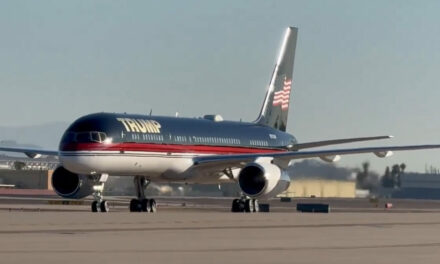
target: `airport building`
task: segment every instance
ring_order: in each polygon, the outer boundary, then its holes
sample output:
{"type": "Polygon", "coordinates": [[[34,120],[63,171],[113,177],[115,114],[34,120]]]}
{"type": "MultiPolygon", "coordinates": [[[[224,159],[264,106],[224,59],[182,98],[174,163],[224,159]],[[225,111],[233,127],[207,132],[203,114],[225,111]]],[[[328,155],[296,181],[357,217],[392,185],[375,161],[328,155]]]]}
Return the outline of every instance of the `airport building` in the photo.
{"type": "Polygon", "coordinates": [[[58,160],[54,158],[44,158],[34,159],[22,157],[13,157],[4,155],[0,155],[0,188],[31,189],[52,190],[51,181],[52,172],[58,165],[58,160]]]}
{"type": "Polygon", "coordinates": [[[51,181],[52,170],[18,170],[4,169],[0,169],[0,186],[2,186],[19,189],[39,189],[52,190],[51,181]]]}
{"type": "Polygon", "coordinates": [[[304,160],[295,163],[289,167],[288,172],[292,179],[288,190],[279,196],[292,197],[319,197],[352,198],[356,197],[356,189],[355,176],[352,170],[313,160],[304,160]]]}
{"type": "Polygon", "coordinates": [[[58,166],[59,162],[57,158],[52,157],[48,157],[35,159],[24,157],[13,157],[4,155],[0,155],[0,169],[11,170],[17,169],[20,170],[54,170],[58,166]]]}
{"type": "Polygon", "coordinates": [[[408,172],[401,175],[400,178],[400,188],[395,190],[392,194],[392,198],[401,198],[424,199],[440,199],[440,174],[436,173],[412,173],[408,172]]]}
{"type": "Polygon", "coordinates": [[[356,198],[356,183],[353,181],[336,180],[316,179],[293,179],[287,191],[280,195],[280,197],[321,197],[326,198],[330,197],[343,198],[356,198]]]}

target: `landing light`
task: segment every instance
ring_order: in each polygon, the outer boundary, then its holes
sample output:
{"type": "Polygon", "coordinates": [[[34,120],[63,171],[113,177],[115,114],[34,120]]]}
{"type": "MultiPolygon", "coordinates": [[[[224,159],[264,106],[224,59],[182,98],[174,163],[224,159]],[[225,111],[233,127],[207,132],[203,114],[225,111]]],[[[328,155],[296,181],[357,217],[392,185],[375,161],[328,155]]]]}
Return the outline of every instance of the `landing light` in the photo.
{"type": "Polygon", "coordinates": [[[105,144],[111,144],[113,140],[111,137],[109,137],[105,138],[106,139],[102,142],[105,144]]]}

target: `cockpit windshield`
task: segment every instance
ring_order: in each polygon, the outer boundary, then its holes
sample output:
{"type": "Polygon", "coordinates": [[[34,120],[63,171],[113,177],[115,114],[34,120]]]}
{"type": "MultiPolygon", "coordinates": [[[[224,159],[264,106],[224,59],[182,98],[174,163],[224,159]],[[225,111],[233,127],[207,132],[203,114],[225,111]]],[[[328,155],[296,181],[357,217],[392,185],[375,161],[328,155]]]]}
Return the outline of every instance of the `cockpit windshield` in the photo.
{"type": "Polygon", "coordinates": [[[89,132],[68,132],[64,135],[63,140],[65,142],[87,143],[91,143],[93,142],[100,143],[104,143],[107,137],[105,133],[103,132],[91,131],[89,132]]]}

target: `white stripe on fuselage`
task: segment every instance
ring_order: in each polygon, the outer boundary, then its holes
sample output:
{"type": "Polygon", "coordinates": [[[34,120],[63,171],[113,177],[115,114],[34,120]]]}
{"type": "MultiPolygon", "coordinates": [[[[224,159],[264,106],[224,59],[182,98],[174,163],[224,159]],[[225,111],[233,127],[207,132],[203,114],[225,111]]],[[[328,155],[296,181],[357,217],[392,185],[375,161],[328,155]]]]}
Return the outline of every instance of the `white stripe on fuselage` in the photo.
{"type": "Polygon", "coordinates": [[[61,151],[60,156],[61,164],[68,170],[75,173],[88,175],[106,173],[110,175],[125,176],[132,176],[136,175],[143,176],[158,180],[182,180],[189,176],[184,173],[193,165],[193,158],[198,156],[213,155],[213,154],[181,153],[153,152],[126,151],[122,153],[119,151],[61,151]]]}

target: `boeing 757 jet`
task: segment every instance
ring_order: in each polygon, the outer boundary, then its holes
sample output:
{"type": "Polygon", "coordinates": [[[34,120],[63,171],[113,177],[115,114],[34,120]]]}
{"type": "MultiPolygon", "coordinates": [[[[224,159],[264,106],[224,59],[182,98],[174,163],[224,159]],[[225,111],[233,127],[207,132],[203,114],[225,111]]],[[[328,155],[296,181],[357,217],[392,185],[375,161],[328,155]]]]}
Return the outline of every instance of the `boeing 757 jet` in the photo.
{"type": "Polygon", "coordinates": [[[131,212],[156,212],[156,200],[147,198],[145,190],[150,182],[172,182],[208,184],[226,182],[236,182],[243,194],[232,201],[231,212],[259,212],[258,200],[266,201],[286,190],[291,182],[286,170],[291,162],[298,159],[317,158],[330,162],[338,160],[341,155],[372,153],[379,157],[386,157],[397,151],[440,148],[440,145],[389,146],[322,150],[304,150],[310,148],[345,143],[389,138],[389,136],[355,138],[299,143],[294,136],[286,132],[289,107],[292,101],[293,67],[297,38],[297,27],[288,27],[285,32],[282,44],[259,116],[254,122],[246,122],[224,121],[220,115],[207,115],[202,118],[187,118],[129,114],[97,113],[81,117],[71,124],[62,137],[58,150],[47,150],[0,147],[2,151],[22,152],[30,157],[37,158],[41,155],[59,156],[60,166],[53,172],[52,185],[57,194],[63,197],[80,199],[93,194],[94,200],[91,206],[92,212],[108,212],[109,208],[107,201],[103,199],[102,194],[106,180],[112,176],[134,176],[137,197],[131,200],[129,208],[131,212]]]}

